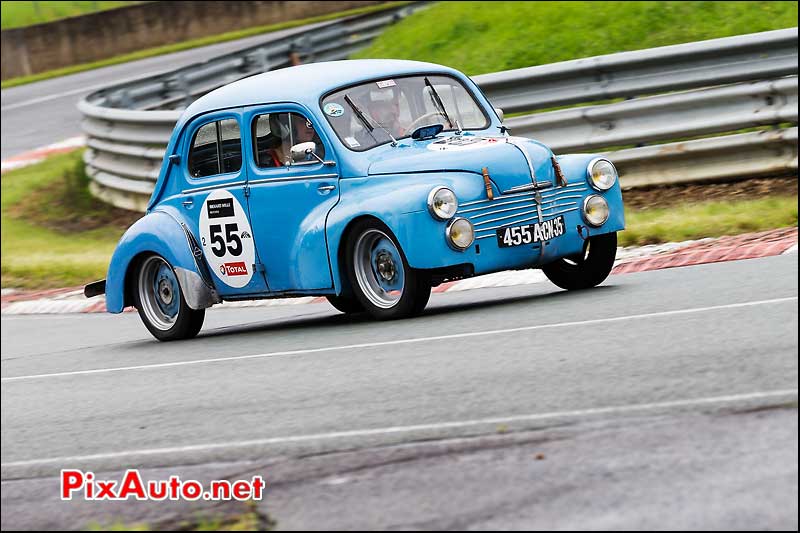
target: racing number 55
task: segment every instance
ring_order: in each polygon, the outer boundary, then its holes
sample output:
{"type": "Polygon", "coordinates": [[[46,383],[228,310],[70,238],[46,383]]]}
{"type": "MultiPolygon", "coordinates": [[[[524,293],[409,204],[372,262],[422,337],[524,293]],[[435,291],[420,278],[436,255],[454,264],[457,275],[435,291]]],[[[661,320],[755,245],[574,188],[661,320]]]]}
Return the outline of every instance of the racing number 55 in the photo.
{"type": "Polygon", "coordinates": [[[211,242],[211,251],[218,257],[222,257],[226,255],[226,248],[229,253],[234,256],[239,256],[242,252],[242,243],[240,238],[237,233],[238,231],[238,223],[225,224],[225,234],[224,239],[222,233],[222,226],[219,224],[213,224],[209,226],[209,234],[211,242]]]}

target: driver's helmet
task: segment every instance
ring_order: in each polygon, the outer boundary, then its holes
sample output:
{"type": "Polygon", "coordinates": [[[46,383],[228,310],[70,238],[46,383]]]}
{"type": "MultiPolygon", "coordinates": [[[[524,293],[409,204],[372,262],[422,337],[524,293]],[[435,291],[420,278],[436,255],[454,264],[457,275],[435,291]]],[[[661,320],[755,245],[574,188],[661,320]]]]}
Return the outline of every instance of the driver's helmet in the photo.
{"type": "Polygon", "coordinates": [[[290,137],[289,132],[288,117],[289,117],[288,113],[271,113],[269,119],[270,131],[272,135],[281,139],[287,139],[290,137]]]}

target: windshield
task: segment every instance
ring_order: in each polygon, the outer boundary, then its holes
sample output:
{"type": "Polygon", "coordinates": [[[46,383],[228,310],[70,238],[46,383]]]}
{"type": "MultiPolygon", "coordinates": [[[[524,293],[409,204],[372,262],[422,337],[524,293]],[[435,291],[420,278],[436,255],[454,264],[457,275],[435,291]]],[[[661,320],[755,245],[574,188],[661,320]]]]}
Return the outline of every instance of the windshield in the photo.
{"type": "Polygon", "coordinates": [[[342,142],[352,150],[361,151],[411,135],[417,128],[428,125],[442,124],[445,130],[456,130],[485,129],[490,123],[483,110],[466,88],[457,79],[441,75],[418,75],[404,77],[390,78],[368,82],[336,91],[325,97],[322,102],[323,112],[342,142]]]}

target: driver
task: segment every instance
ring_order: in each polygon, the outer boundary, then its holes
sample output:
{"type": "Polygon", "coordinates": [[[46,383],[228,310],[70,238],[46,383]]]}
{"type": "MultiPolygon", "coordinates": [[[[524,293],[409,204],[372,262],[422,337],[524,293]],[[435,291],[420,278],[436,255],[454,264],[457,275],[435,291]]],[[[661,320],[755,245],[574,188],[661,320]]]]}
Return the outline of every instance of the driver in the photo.
{"type": "Polygon", "coordinates": [[[382,88],[370,87],[365,90],[355,91],[350,95],[354,101],[363,111],[367,115],[367,119],[375,129],[371,135],[360,123],[356,123],[358,129],[354,131],[354,137],[362,145],[370,145],[376,140],[385,139],[385,134],[380,127],[387,129],[396,139],[407,135],[407,128],[400,119],[400,92],[396,86],[382,88]]]}
{"type": "MultiPolygon", "coordinates": [[[[300,115],[292,114],[293,139],[294,144],[299,144],[312,141],[315,145],[315,154],[322,159],[325,157],[323,144],[311,121],[300,115]]],[[[316,160],[310,153],[306,157],[307,162],[316,160]]]]}

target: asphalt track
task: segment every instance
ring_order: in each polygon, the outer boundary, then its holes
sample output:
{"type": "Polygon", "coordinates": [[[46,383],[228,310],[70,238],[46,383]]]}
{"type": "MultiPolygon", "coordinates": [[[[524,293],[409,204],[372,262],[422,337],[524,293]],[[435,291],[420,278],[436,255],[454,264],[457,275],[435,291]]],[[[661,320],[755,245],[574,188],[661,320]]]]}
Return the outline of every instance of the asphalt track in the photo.
{"type": "Polygon", "coordinates": [[[331,22],[323,22],[222,43],[111,66],[5,89],[0,92],[0,117],[2,121],[2,146],[0,154],[4,159],[82,134],[80,127],[81,116],[76,106],[81,99],[93,91],[129,80],[133,80],[171,70],[233,51],[305,31],[331,22]]]}
{"type": "MultiPolygon", "coordinates": [[[[109,508],[67,507],[61,502],[31,504],[30,494],[54,494],[52,475],[63,467],[113,471],[131,467],[193,473],[199,478],[258,469],[276,483],[268,506],[282,527],[714,527],[797,528],[798,256],[785,256],[612,276],[602,287],[570,294],[547,284],[436,294],[423,317],[384,324],[342,315],[325,304],[209,311],[201,336],[190,342],[160,344],[150,338],[135,314],[2,317],[2,432],[3,526],[72,526],[109,508]],[[524,476],[524,466],[539,452],[562,459],[545,465],[535,479],[524,476]],[[357,462],[361,478],[339,473],[357,462]]],[[[143,516],[119,505],[114,512],[143,516]]]]}

